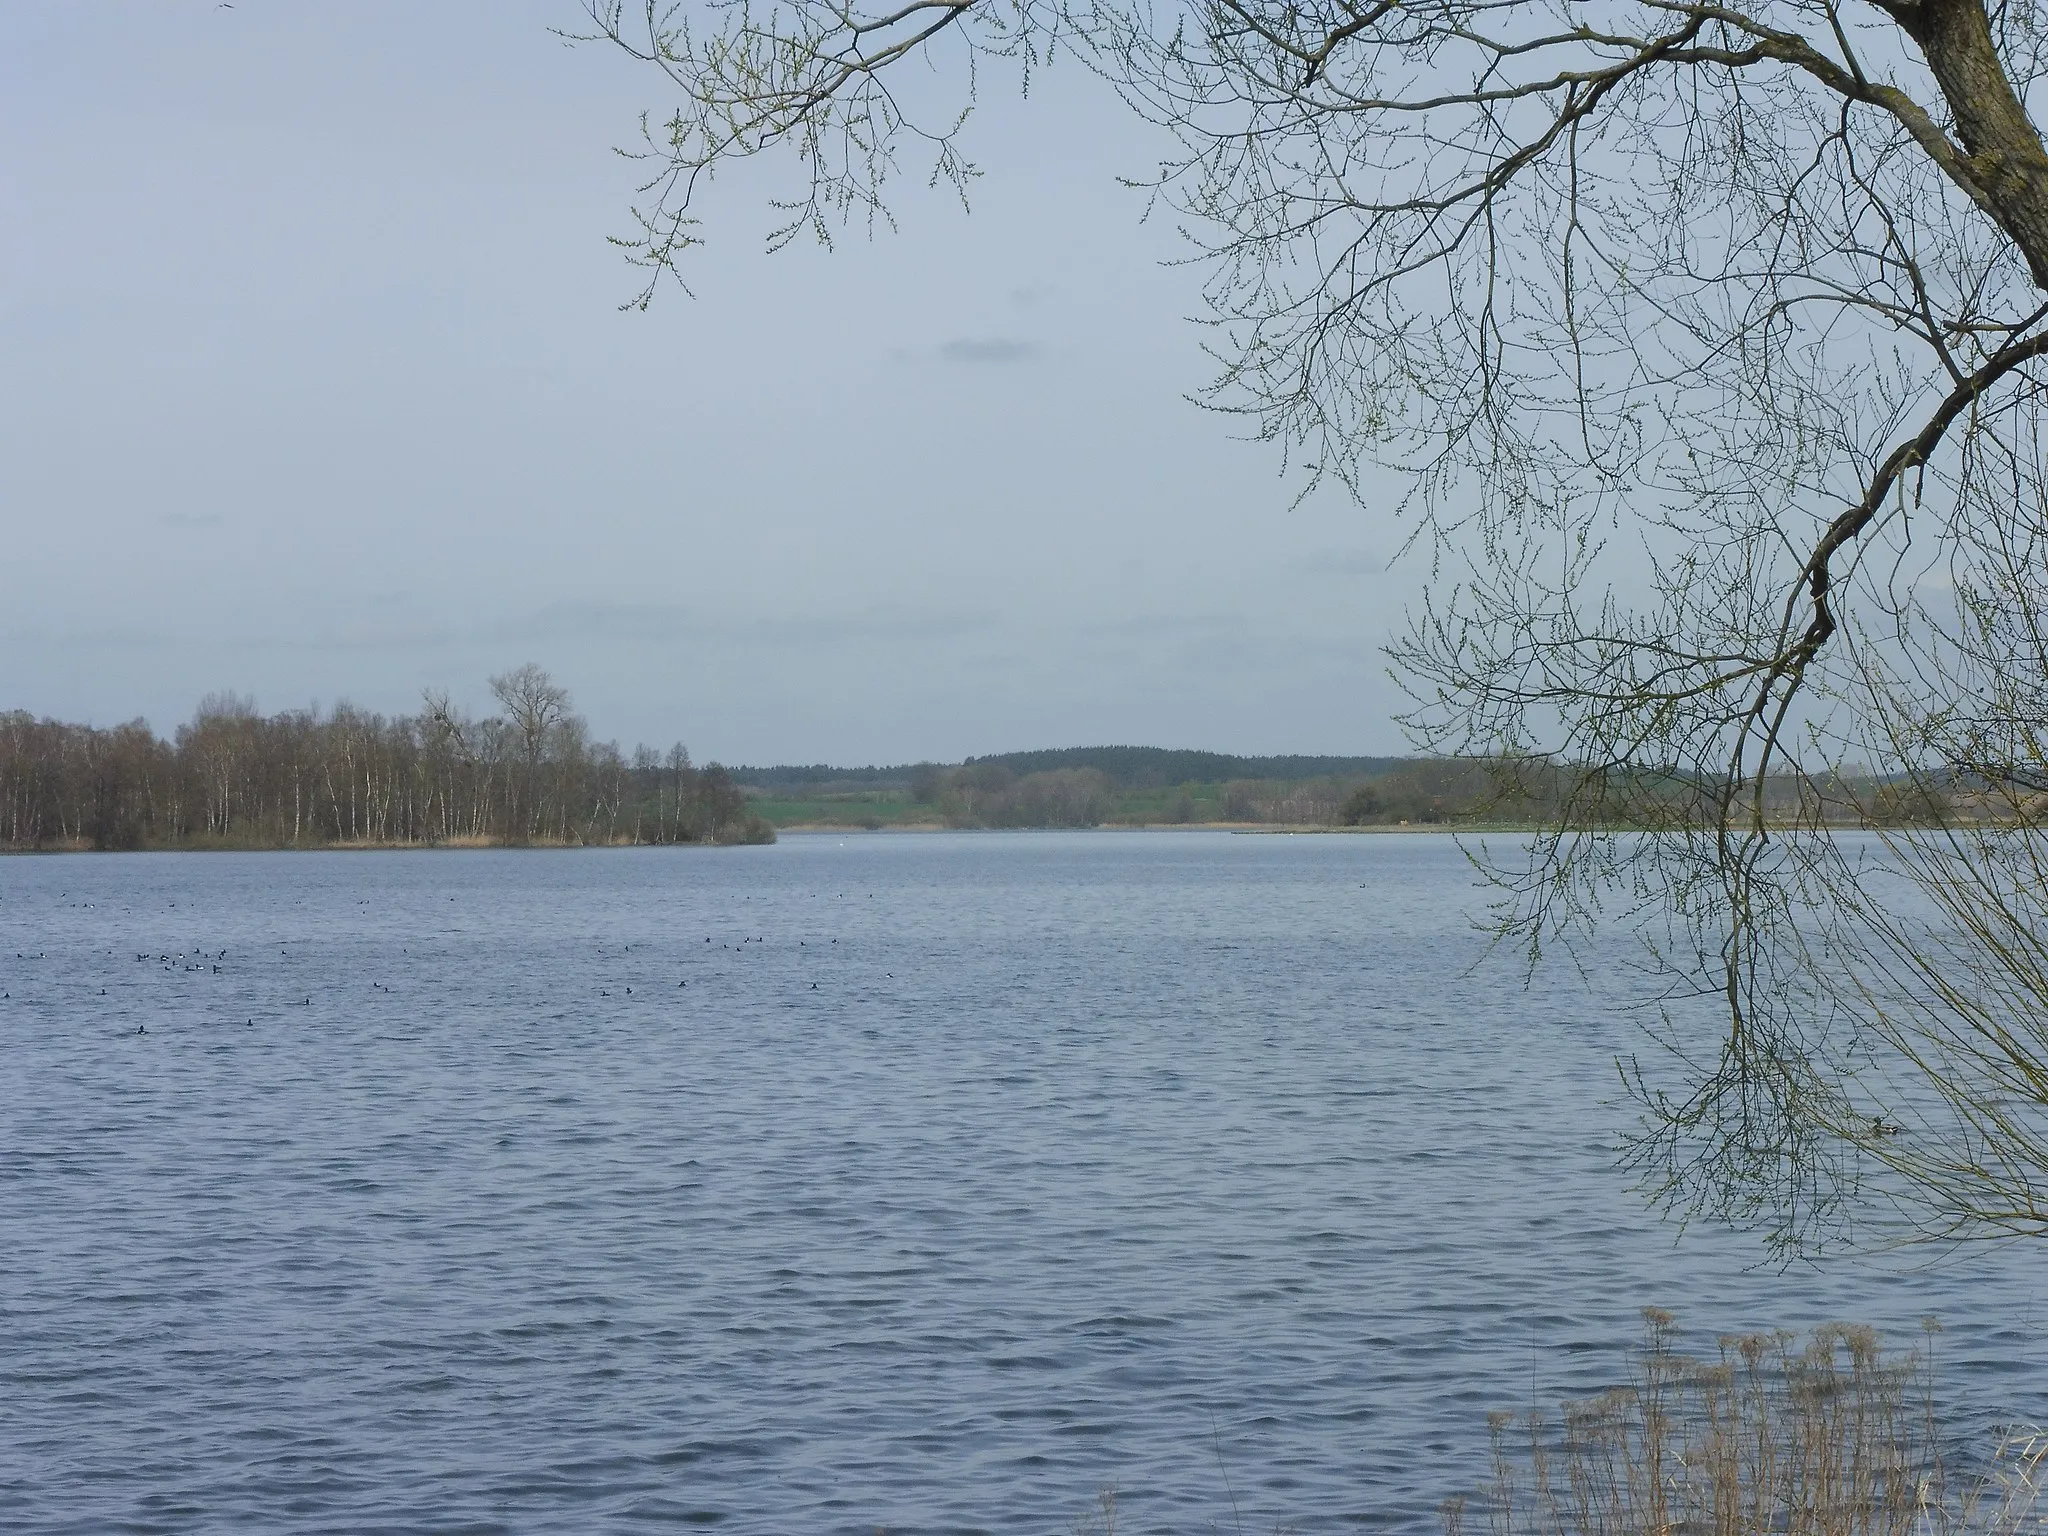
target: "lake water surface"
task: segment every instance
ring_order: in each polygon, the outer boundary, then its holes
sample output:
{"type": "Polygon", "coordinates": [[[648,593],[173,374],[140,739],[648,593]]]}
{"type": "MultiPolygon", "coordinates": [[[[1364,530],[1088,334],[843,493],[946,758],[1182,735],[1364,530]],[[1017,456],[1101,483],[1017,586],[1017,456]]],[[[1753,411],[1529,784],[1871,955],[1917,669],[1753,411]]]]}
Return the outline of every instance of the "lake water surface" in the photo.
{"type": "Polygon", "coordinates": [[[1125,1531],[1433,1530],[1439,1500],[1484,1478],[1485,1411],[1591,1391],[1618,1378],[1643,1304],[1671,1306],[1702,1347],[1718,1329],[1864,1318],[1906,1343],[1931,1311],[1964,1423],[2048,1415],[2048,1270],[2024,1247],[1774,1274],[1751,1238],[1659,1225],[1612,1172],[1614,1054],[1634,1044],[1610,978],[1538,980],[1479,959],[1469,871],[1448,838],[1087,833],[805,837],[747,850],[106,856],[0,860],[0,1529],[32,1531],[603,1531],[694,1524],[735,1532],[1056,1532],[1115,1483],[1125,1531]]]}

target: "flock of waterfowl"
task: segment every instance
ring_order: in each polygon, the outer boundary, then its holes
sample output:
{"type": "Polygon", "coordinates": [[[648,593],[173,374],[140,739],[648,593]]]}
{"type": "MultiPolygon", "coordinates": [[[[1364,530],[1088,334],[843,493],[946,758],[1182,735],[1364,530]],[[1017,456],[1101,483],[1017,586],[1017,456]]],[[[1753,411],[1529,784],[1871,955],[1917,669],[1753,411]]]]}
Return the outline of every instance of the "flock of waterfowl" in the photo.
{"type": "MultiPolygon", "coordinates": [[[[162,975],[190,975],[227,976],[243,968],[231,963],[231,947],[195,945],[179,949],[129,949],[134,965],[148,965],[162,975]]],[[[720,940],[709,934],[703,936],[702,945],[736,956],[769,946],[769,937],[764,933],[742,934],[735,940],[720,940]]],[[[644,984],[596,984],[592,989],[597,1000],[645,995],[650,989],[644,984]]],[[[381,978],[357,979],[369,991],[396,997],[399,990],[381,978]]],[[[273,1007],[312,1008],[317,990],[290,997],[273,1007]]],[[[796,949],[815,952],[839,945],[840,940],[834,936],[813,946],[806,937],[795,940],[796,949]]],[[[20,949],[14,958],[24,964],[48,960],[46,949],[31,953],[20,949]]],[[[800,978],[804,992],[825,991],[825,978],[800,978]]],[[[278,943],[277,961],[292,959],[289,942],[278,943]]],[[[0,1002],[14,1002],[11,987],[0,986],[0,1002]]],[[[676,978],[673,990],[688,990],[691,977],[676,978]]],[[[147,1023],[138,1022],[133,1034],[148,1035],[147,1023]]],[[[616,954],[631,955],[634,945],[623,944],[616,954]]],[[[593,941],[593,946],[601,956],[606,946],[601,941],[593,941]]],[[[107,987],[99,985],[96,997],[108,997],[107,987]]],[[[242,1022],[253,1028],[257,1018],[247,1015],[242,1022]]],[[[107,949],[103,957],[111,961],[115,952],[107,949]]],[[[412,946],[404,946],[401,953],[410,955],[412,946]]],[[[73,906],[88,907],[93,903],[68,903],[73,906]]],[[[356,905],[368,905],[368,900],[359,900],[356,905]]],[[[642,942],[643,954],[649,946],[642,942]]]]}

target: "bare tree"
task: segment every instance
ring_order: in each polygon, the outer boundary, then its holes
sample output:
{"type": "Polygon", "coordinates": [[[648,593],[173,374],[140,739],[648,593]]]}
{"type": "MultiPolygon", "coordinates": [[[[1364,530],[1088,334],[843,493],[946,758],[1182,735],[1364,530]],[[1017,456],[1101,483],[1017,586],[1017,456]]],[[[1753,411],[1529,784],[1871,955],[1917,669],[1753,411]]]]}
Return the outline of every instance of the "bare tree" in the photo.
{"type": "Polygon", "coordinates": [[[1655,1193],[1681,1207],[1760,1224],[1788,1252],[1825,1240],[1877,1189],[1941,1232],[2047,1231],[2048,980],[2018,935],[2048,913],[2031,865],[2043,793],[2043,568],[2048,522],[2040,421],[2048,323],[2048,161],[2031,107],[2044,75],[2042,12],[2025,0],[1341,0],[910,0],[865,10],[844,0],[745,0],[687,8],[593,0],[591,30],[657,70],[673,105],[642,121],[646,180],[629,249],[654,286],[684,259],[713,173],[767,155],[790,170],[771,244],[879,215],[902,162],[965,191],[975,173],[962,136],[992,72],[1028,73],[1068,51],[1162,132],[1163,160],[1140,180],[1181,213],[1206,267],[1219,370],[1206,397],[1379,514],[1403,517],[1435,574],[1396,653],[1415,695],[1407,725],[1424,748],[1538,767],[1562,784],[1559,816],[1531,853],[1494,866],[1499,932],[1538,952],[1620,919],[1648,942],[1662,1055],[1629,1064],[1644,1116],[1630,1154],[1655,1193]],[[1946,806],[1973,784],[2002,789],[1969,822],[1845,839],[1803,785],[1854,764],[1935,784],[1946,806]],[[1962,1091],[1952,1042],[1967,1036],[1987,1073],[1962,1091]]]}
{"type": "Polygon", "coordinates": [[[571,701],[570,694],[537,665],[528,663],[510,672],[491,677],[489,686],[504,708],[521,748],[523,771],[520,778],[518,812],[529,836],[541,831],[540,765],[551,736],[568,716],[571,701]]]}
{"type": "Polygon", "coordinates": [[[492,677],[488,685],[505,710],[520,739],[526,760],[531,764],[539,761],[550,731],[567,716],[571,701],[568,690],[555,683],[548,672],[529,662],[513,671],[492,677]]]}

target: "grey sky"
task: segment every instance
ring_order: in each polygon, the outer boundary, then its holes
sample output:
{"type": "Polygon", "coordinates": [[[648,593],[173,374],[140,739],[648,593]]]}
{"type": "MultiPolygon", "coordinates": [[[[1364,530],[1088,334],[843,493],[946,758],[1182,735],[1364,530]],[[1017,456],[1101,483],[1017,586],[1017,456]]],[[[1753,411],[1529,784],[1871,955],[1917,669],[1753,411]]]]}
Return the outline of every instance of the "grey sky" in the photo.
{"type": "Polygon", "coordinates": [[[1113,741],[1257,752],[1398,750],[1379,654],[1407,583],[1379,574],[1395,534],[1335,495],[1292,508],[1276,456],[1182,398],[1203,381],[1195,272],[1159,266],[1176,242],[1114,178],[1149,164],[1149,141],[1071,64],[1036,82],[1030,103],[992,94],[972,146],[985,171],[970,214],[908,177],[898,203],[904,232],[763,257],[765,213],[742,180],[725,184],[689,300],[671,290],[647,314],[618,312],[639,277],[603,238],[626,228],[632,169],[610,152],[661,99],[655,80],[596,47],[569,49],[546,30],[577,20],[572,2],[393,4],[159,0],[122,6],[10,5],[0,12],[0,489],[0,706],[104,723],[141,715],[166,730],[215,688],[254,694],[266,710],[345,697],[381,711],[412,710],[424,684],[482,706],[486,674],[534,659],[566,681],[600,736],[688,743],[700,759],[867,762],[1113,741]]]}

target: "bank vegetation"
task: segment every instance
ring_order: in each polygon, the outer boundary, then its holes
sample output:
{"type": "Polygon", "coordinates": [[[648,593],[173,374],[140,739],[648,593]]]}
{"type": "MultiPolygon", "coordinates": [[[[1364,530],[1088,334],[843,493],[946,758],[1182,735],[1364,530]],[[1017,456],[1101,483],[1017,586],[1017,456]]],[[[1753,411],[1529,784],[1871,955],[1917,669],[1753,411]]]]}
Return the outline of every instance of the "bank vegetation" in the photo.
{"type": "Polygon", "coordinates": [[[1938,1328],[1930,1319],[1923,1349],[1889,1355],[1870,1327],[1837,1323],[1820,1326],[1803,1344],[1789,1331],[1723,1336],[1707,1360],[1679,1353],[1671,1313],[1646,1309],[1647,1344],[1633,1359],[1628,1381],[1592,1399],[1564,1403],[1561,1413],[1492,1414],[1492,1475],[1476,1496],[1451,1498],[1442,1509],[1446,1536],[1506,1536],[1521,1529],[1563,1536],[1637,1536],[1651,1532],[1788,1533],[1792,1536],[2019,1536],[2048,1526],[2048,1435],[2033,1427],[2011,1427],[1986,1442],[1960,1434],[1938,1409],[1932,1352],[1938,1328]]]}

